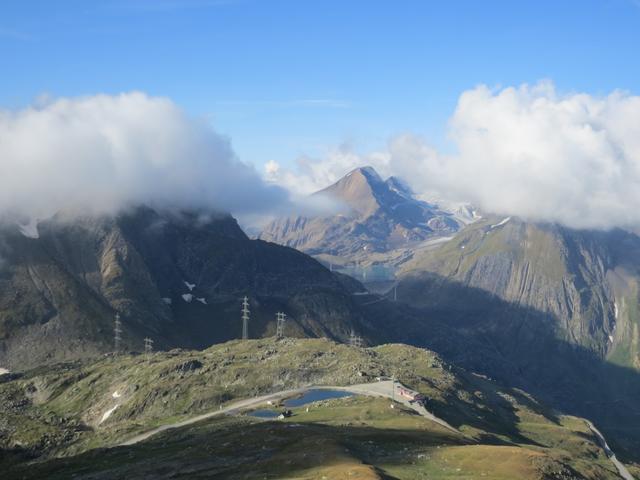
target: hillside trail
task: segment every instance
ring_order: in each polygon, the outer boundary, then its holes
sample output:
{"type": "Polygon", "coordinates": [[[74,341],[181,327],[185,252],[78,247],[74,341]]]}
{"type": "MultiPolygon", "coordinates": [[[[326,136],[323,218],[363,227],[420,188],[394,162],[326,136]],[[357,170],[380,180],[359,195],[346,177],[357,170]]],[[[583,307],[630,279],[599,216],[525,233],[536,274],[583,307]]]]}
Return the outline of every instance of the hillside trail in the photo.
{"type": "MultiPolygon", "coordinates": [[[[460,434],[460,432],[443,420],[430,413],[421,405],[416,402],[411,402],[397,394],[392,393],[392,381],[381,381],[379,382],[359,384],[348,386],[332,386],[316,385],[281,391],[261,396],[240,400],[218,410],[195,416],[185,420],[160,426],[132,437],[122,442],[117,446],[130,446],[148,439],[161,432],[186,426],[217,416],[235,414],[242,410],[255,407],[271,401],[277,401],[309,391],[318,389],[347,391],[351,393],[371,396],[392,398],[426,418],[442,426],[455,433],[460,434]]],[[[395,382],[396,388],[403,385],[398,382],[395,382]]],[[[408,391],[410,391],[407,387],[403,387],[408,391]]]]}
{"type": "MultiPolygon", "coordinates": [[[[300,395],[310,390],[339,390],[361,395],[390,398],[416,412],[422,416],[456,434],[463,435],[461,432],[442,419],[430,412],[420,403],[409,399],[399,393],[401,388],[412,394],[418,394],[397,381],[380,381],[346,386],[334,386],[312,385],[295,389],[285,390],[269,394],[237,401],[225,407],[178,422],[163,425],[135,436],[119,444],[118,446],[130,446],[148,439],[161,432],[186,426],[217,416],[238,414],[242,410],[252,408],[270,402],[276,402],[292,396],[300,395]]],[[[603,435],[590,421],[586,420],[588,426],[596,436],[607,456],[618,470],[620,477],[626,480],[635,480],[628,470],[616,457],[609,447],[603,435]]]]}
{"type": "Polygon", "coordinates": [[[595,427],[593,423],[588,420],[585,420],[588,426],[596,436],[607,456],[611,461],[617,469],[621,478],[625,480],[634,480],[634,478],[625,466],[618,460],[616,456],[607,443],[605,438],[599,430],[595,427]]]}

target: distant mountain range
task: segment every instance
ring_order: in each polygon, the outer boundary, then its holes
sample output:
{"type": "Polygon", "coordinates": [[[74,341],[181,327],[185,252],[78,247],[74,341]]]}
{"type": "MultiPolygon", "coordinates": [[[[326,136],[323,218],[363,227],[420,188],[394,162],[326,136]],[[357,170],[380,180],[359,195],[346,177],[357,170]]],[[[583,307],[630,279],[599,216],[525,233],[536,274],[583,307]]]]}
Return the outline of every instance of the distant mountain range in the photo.
{"type": "Polygon", "coordinates": [[[474,218],[471,209],[453,212],[442,209],[436,205],[417,199],[406,183],[395,176],[384,181],[372,167],[363,167],[352,171],[332,185],[314,194],[339,203],[344,208],[338,213],[314,217],[296,216],[276,219],[266,227],[260,235],[261,239],[293,247],[320,259],[337,265],[383,263],[396,264],[406,260],[406,251],[424,242],[452,235],[474,218]]]}
{"type": "Polygon", "coordinates": [[[421,311],[421,319],[404,323],[401,341],[428,346],[461,365],[488,373],[505,382],[534,392],[561,409],[593,418],[631,452],[640,449],[639,419],[640,373],[640,236],[623,230],[601,231],[579,231],[557,225],[527,222],[517,218],[488,216],[464,228],[449,241],[433,249],[419,252],[401,267],[394,289],[399,302],[421,311]]]}
{"type": "Polygon", "coordinates": [[[287,335],[299,337],[326,337],[346,342],[353,330],[369,344],[397,342],[430,348],[460,366],[526,390],[566,411],[594,419],[623,452],[640,451],[640,434],[635,425],[640,415],[636,400],[640,397],[640,236],[626,231],[576,231],[556,225],[527,222],[517,218],[471,215],[468,219],[419,200],[397,178],[383,180],[370,168],[356,170],[320,194],[341,200],[347,208],[342,215],[299,219],[300,228],[292,228],[290,244],[309,246],[307,252],[355,262],[388,262],[394,265],[393,295],[368,294],[358,281],[330,270],[306,254],[288,247],[246,237],[232,216],[205,212],[163,212],[141,207],[122,215],[74,218],[59,215],[48,220],[17,223],[3,222],[0,228],[0,368],[18,370],[45,363],[93,356],[113,351],[114,317],[118,312],[123,322],[123,349],[142,351],[144,337],[152,337],[158,349],[199,348],[241,336],[240,308],[242,296],[250,297],[250,337],[274,336],[277,311],[287,312],[287,335]]]}
{"type": "Polygon", "coordinates": [[[111,351],[114,347],[114,316],[119,313],[123,327],[123,349],[141,350],[143,337],[151,337],[159,349],[180,347],[203,348],[217,342],[240,337],[241,332],[240,313],[241,297],[249,296],[252,313],[249,330],[253,338],[274,334],[277,310],[288,313],[287,331],[290,335],[327,337],[346,340],[353,328],[358,329],[359,315],[354,306],[350,292],[363,288],[349,278],[335,275],[311,258],[293,249],[247,238],[231,216],[199,212],[159,212],[142,206],[131,213],[114,216],[71,218],[59,215],[48,220],[21,225],[4,222],[0,228],[0,367],[11,370],[111,351]]]}
{"type": "MultiPolygon", "coordinates": [[[[553,224],[536,224],[509,217],[503,218],[490,216],[466,228],[444,245],[430,251],[422,252],[403,266],[397,288],[403,300],[415,306],[446,308],[453,318],[463,318],[471,314],[476,328],[481,322],[485,327],[493,320],[488,310],[479,318],[483,305],[478,300],[483,294],[485,299],[495,298],[521,309],[529,309],[545,317],[550,329],[564,341],[581,347],[622,366],[640,369],[640,317],[638,313],[638,286],[640,282],[640,236],[623,230],[601,231],[577,231],[553,224]],[[451,295],[452,288],[456,290],[455,299],[451,295]],[[461,292],[478,292],[475,295],[461,292]]],[[[538,328],[534,322],[521,318],[520,333],[538,328]]],[[[519,336],[504,339],[512,345],[517,344],[519,336]]]]}
{"type": "Polygon", "coordinates": [[[529,222],[516,218],[483,213],[483,219],[471,212],[467,218],[419,200],[395,177],[384,182],[371,168],[358,169],[318,194],[328,195],[347,204],[351,212],[343,216],[279,219],[268,227],[262,237],[298,247],[328,263],[338,258],[393,266],[387,293],[362,300],[362,308],[376,311],[367,313],[382,338],[432,348],[460,365],[483,372],[537,394],[566,410],[592,417],[616,437],[628,452],[640,447],[640,435],[628,429],[627,424],[640,418],[636,400],[640,392],[640,237],[629,231],[579,231],[552,224],[529,222]]]}

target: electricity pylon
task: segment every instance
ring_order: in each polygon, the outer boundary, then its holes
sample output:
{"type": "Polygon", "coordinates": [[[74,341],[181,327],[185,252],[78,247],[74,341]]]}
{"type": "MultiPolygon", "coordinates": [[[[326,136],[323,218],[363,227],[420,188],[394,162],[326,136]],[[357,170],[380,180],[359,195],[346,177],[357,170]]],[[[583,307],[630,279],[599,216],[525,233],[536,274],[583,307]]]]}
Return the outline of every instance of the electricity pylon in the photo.
{"type": "Polygon", "coordinates": [[[286,319],[286,314],[282,312],[277,312],[276,338],[279,339],[284,338],[284,330],[286,319]]]}
{"type": "Polygon", "coordinates": [[[242,312],[242,339],[244,340],[248,339],[248,323],[250,318],[250,314],[248,297],[246,295],[243,300],[241,314],[242,312]]]}
{"type": "Polygon", "coordinates": [[[153,349],[153,345],[154,341],[151,338],[147,337],[144,340],[144,349],[145,355],[149,356],[151,353],[153,349]]]}
{"type": "Polygon", "coordinates": [[[352,331],[350,335],[349,343],[350,345],[359,348],[363,347],[362,346],[362,338],[359,336],[355,335],[355,331],[352,331]]]}
{"type": "Polygon", "coordinates": [[[121,344],[122,336],[121,338],[122,332],[122,326],[119,313],[116,313],[115,317],[114,328],[114,350],[115,354],[119,354],[121,344]]]}

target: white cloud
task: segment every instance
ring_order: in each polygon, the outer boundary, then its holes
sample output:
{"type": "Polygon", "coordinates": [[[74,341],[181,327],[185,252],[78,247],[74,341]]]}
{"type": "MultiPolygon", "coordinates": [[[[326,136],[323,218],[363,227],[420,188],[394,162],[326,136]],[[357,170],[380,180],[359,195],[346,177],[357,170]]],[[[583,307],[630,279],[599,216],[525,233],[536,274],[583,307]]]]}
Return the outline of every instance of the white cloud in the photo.
{"type": "Polygon", "coordinates": [[[213,208],[239,214],[260,212],[289,207],[289,194],[280,187],[265,183],[257,172],[237,159],[227,138],[216,133],[202,120],[191,118],[168,99],[151,97],[141,93],[129,93],[114,96],[104,95],[50,101],[19,111],[0,111],[0,214],[14,212],[42,218],[61,210],[72,210],[84,213],[112,213],[132,205],[145,204],[161,207],[194,207],[213,208]]]}
{"type": "Polygon", "coordinates": [[[552,221],[578,228],[603,228],[640,225],[640,124],[640,98],[619,91],[603,97],[577,93],[559,94],[551,82],[542,82],[536,85],[494,90],[483,86],[464,92],[450,121],[449,135],[457,147],[456,154],[443,155],[415,136],[405,135],[392,140],[385,151],[365,156],[339,151],[320,162],[303,160],[296,172],[279,171],[280,181],[286,185],[298,184],[301,189],[326,186],[350,169],[369,163],[386,175],[395,174],[408,180],[416,191],[454,200],[468,201],[486,211],[541,221],[552,221]]]}
{"type": "Polygon", "coordinates": [[[265,173],[267,180],[274,180],[278,178],[278,174],[280,169],[280,167],[279,163],[273,160],[271,160],[266,163],[264,167],[265,169],[265,173]]]}
{"type": "Polygon", "coordinates": [[[388,152],[377,152],[366,155],[362,155],[353,151],[349,145],[342,145],[321,159],[302,157],[296,160],[295,169],[287,169],[278,164],[276,168],[268,163],[265,167],[266,178],[270,181],[283,186],[298,196],[308,195],[324,188],[335,182],[351,170],[366,165],[373,165],[381,175],[386,175],[391,171],[389,165],[390,157],[388,152]]]}

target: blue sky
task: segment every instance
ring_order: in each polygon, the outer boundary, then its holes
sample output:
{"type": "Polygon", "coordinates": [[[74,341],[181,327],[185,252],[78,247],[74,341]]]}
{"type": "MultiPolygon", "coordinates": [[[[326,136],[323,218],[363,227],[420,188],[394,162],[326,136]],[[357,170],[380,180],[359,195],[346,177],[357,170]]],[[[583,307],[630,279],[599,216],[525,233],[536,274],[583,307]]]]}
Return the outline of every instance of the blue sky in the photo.
{"type": "Polygon", "coordinates": [[[7,0],[0,3],[0,108],[20,109],[44,94],[59,97],[140,90],[153,95],[168,96],[194,116],[207,117],[218,131],[230,136],[240,158],[259,167],[271,159],[286,165],[301,155],[322,156],[324,152],[345,142],[362,151],[380,147],[392,136],[405,132],[417,133],[436,145],[445,146],[446,124],[461,93],[477,85],[506,86],[551,79],[560,91],[600,95],[618,89],[640,94],[640,2],[632,0],[531,1],[456,1],[296,0],[135,0],[53,1],[7,0]]]}

